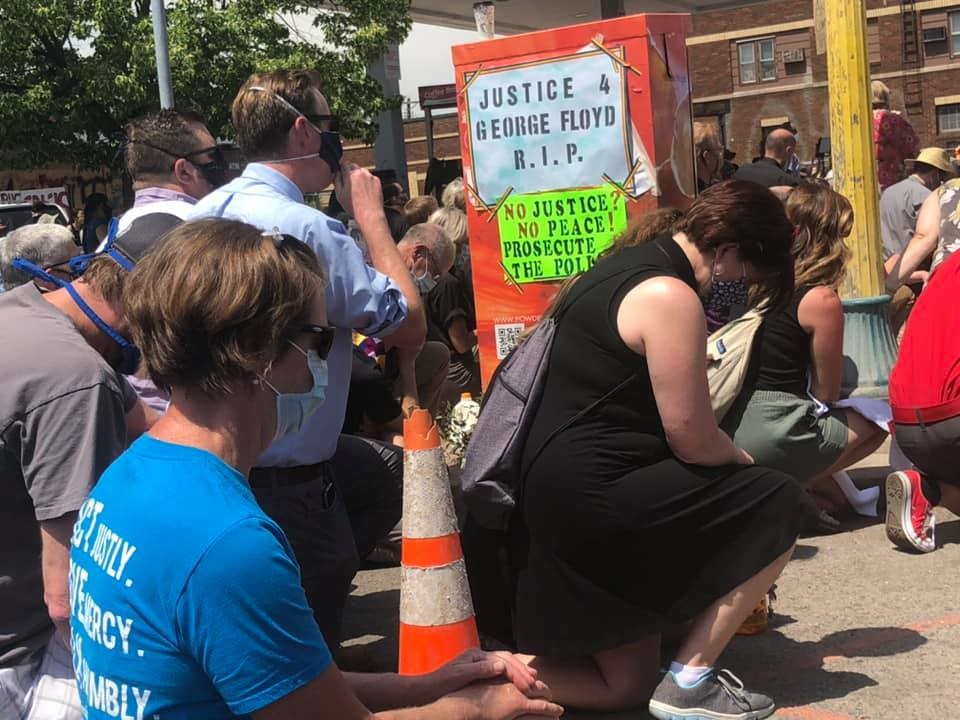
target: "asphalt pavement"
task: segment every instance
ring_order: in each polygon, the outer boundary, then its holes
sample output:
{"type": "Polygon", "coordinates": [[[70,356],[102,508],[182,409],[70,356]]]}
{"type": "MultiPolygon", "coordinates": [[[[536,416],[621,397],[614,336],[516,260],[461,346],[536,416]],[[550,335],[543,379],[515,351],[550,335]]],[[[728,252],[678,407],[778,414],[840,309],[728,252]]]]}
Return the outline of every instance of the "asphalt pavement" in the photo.
{"type": "MultiPolygon", "coordinates": [[[[846,522],[845,531],[837,535],[801,538],[793,559],[778,582],[778,600],[771,629],[759,636],[735,638],[719,663],[734,671],[750,689],[773,695],[779,709],[774,717],[791,720],[935,720],[959,717],[957,702],[960,692],[960,520],[943,510],[937,510],[937,551],[927,555],[911,555],[892,548],[878,519],[846,522]]],[[[345,622],[349,645],[364,646],[352,652],[354,659],[361,658],[366,669],[387,671],[396,669],[399,586],[399,568],[363,569],[356,579],[345,622]]],[[[885,473],[885,450],[868,459],[852,474],[860,487],[877,482],[885,473]]],[[[643,711],[604,715],[569,709],[565,717],[577,720],[647,718],[643,711]]]]}

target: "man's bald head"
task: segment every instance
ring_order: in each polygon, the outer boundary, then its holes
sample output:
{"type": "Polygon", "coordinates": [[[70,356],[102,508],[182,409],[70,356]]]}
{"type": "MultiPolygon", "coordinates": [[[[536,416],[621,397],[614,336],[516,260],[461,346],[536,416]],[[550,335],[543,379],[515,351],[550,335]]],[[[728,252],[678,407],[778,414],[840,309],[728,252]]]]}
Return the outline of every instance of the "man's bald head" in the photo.
{"type": "Polygon", "coordinates": [[[782,128],[774,130],[768,134],[765,144],[765,156],[774,159],[783,167],[794,153],[797,144],[795,136],[788,130],[782,128]]]}

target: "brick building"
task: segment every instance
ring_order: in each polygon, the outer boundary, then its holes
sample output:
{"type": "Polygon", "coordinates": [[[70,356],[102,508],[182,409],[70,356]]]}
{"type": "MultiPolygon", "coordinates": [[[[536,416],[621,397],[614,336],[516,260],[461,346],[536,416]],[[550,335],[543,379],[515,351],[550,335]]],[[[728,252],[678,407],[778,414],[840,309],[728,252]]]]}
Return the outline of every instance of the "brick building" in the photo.
{"type": "MultiPolygon", "coordinates": [[[[737,153],[736,163],[747,163],[758,155],[765,129],[789,121],[799,130],[798,153],[805,162],[813,159],[819,137],[829,135],[826,58],[822,35],[817,37],[812,0],[782,0],[693,14],[694,33],[688,40],[695,118],[718,124],[729,148],[737,153]]],[[[891,90],[891,108],[903,113],[919,134],[922,146],[937,145],[950,148],[960,144],[960,0],[867,0],[869,56],[873,78],[884,81],[891,90]]]]}

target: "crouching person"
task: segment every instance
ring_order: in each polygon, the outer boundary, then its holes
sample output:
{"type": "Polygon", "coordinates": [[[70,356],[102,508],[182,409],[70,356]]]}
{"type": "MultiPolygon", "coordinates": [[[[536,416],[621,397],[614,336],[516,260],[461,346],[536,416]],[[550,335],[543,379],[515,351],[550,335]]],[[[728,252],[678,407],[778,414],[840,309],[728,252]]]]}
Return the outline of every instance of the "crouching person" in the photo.
{"type": "Polygon", "coordinates": [[[149,424],[142,405],[120,374],[135,371],[139,356],[130,340],[120,301],[127,271],[169,225],[162,222],[135,226],[108,253],[92,258],[82,278],[68,283],[62,276],[74,276],[66,266],[44,270],[31,262],[10,264],[8,268],[37,277],[0,296],[0,364],[5,372],[0,388],[0,720],[79,720],[81,713],[68,646],[70,609],[68,594],[69,541],[77,513],[102,471],[122,453],[126,440],[149,424]]]}
{"type": "Polygon", "coordinates": [[[526,714],[557,716],[561,709],[545,700],[546,688],[513,656],[471,652],[433,674],[415,678],[340,674],[305,598],[292,549],[280,528],[259,507],[246,478],[256,459],[273,440],[299,431],[305,420],[323,404],[327,387],[327,358],[333,338],[324,303],[325,276],[313,251],[290,236],[270,235],[237,221],[206,220],[184,225],[170,233],[135,270],[123,305],[153,381],[171,392],[168,412],[105,472],[79,515],[71,546],[72,646],[80,697],[88,718],[107,718],[119,702],[131,717],[222,718],[251,715],[255,719],[331,717],[370,718],[369,708],[414,707],[376,716],[387,718],[511,718],[526,714]],[[502,676],[500,684],[472,685],[475,681],[502,676]]]}

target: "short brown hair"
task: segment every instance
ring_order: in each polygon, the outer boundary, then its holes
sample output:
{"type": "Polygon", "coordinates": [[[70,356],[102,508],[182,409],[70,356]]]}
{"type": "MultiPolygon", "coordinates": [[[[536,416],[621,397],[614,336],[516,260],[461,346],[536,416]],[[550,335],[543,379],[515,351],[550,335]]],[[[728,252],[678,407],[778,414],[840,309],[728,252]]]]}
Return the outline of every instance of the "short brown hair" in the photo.
{"type": "Polygon", "coordinates": [[[411,199],[404,205],[404,213],[409,227],[418,224],[427,222],[431,215],[438,209],[439,205],[436,199],[433,195],[422,195],[411,199]]]}
{"type": "Polygon", "coordinates": [[[326,277],[314,253],[305,244],[286,235],[278,239],[242,222],[220,219],[207,219],[180,225],[168,233],[132,271],[123,300],[134,341],[140,347],[149,376],[161,388],[190,388],[212,397],[227,395],[238,382],[252,381],[289,348],[288,341],[297,335],[307,318],[316,293],[323,290],[326,277]]]}
{"type": "Polygon", "coordinates": [[[206,122],[203,117],[193,112],[165,109],[158,112],[137,118],[126,124],[126,169],[134,182],[164,177],[172,173],[175,160],[205,148],[198,146],[191,127],[200,125],[206,129],[206,122]]]}
{"type": "Polygon", "coordinates": [[[81,278],[83,282],[90,286],[104,301],[113,306],[120,307],[123,300],[123,293],[127,280],[128,273],[112,258],[107,255],[101,255],[91,259],[81,278]]]}
{"type": "Polygon", "coordinates": [[[236,141],[247,158],[254,160],[277,157],[286,146],[288,133],[298,116],[272,94],[281,97],[303,114],[309,113],[310,90],[321,90],[321,75],[315,70],[303,69],[298,70],[252,74],[242,86],[232,104],[232,119],[236,134],[236,141]],[[260,87],[269,92],[250,90],[254,87],[260,87]]]}

